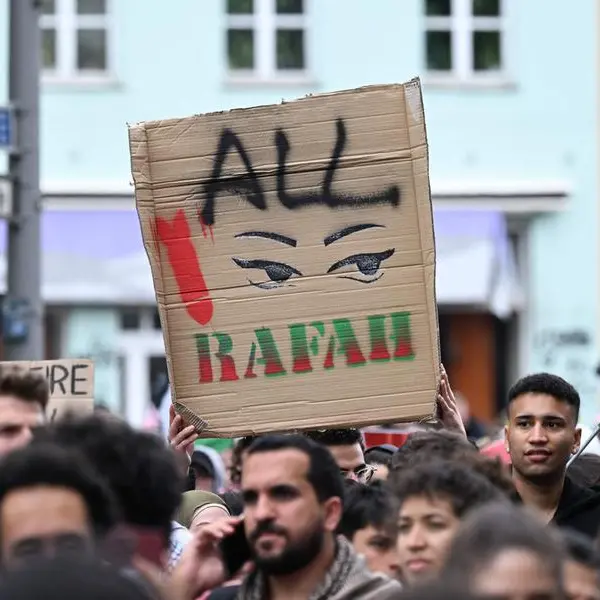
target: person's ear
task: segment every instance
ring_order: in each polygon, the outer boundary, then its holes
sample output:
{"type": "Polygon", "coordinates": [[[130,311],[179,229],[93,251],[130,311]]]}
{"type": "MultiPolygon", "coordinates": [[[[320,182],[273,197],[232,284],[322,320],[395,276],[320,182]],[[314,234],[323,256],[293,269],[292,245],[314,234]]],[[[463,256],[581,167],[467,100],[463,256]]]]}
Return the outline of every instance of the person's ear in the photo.
{"type": "Polygon", "coordinates": [[[504,427],[504,432],[505,440],[504,444],[506,452],[510,454],[509,435],[510,431],[509,426],[507,423],[504,427]]]}
{"type": "Polygon", "coordinates": [[[324,527],[326,531],[332,532],[336,531],[341,520],[343,511],[342,500],[338,497],[332,497],[324,502],[324,527]]]}
{"type": "Polygon", "coordinates": [[[574,441],[573,445],[572,450],[571,449],[572,454],[576,454],[578,451],[580,447],[581,443],[581,438],[582,432],[581,428],[576,428],[574,436],[574,441]]]}

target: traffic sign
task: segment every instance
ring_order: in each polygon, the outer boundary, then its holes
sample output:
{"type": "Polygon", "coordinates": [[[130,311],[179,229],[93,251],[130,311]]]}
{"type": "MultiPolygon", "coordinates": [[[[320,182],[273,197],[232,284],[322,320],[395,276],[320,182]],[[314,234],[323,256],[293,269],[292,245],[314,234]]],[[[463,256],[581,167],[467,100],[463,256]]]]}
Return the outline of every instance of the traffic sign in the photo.
{"type": "Polygon", "coordinates": [[[16,131],[14,109],[10,106],[0,106],[0,150],[10,151],[14,151],[16,147],[16,141],[15,137],[16,131]]]}

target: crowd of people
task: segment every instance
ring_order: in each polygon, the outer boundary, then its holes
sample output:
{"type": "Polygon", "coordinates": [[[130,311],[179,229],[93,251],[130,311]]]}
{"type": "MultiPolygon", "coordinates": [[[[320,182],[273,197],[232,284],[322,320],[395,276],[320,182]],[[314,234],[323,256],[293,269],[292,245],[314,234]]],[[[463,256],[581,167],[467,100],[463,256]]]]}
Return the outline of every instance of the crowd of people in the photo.
{"type": "Polygon", "coordinates": [[[361,430],[352,428],[278,433],[240,438],[224,451],[227,463],[219,463],[218,450],[196,445],[198,434],[173,412],[168,441],[154,433],[136,430],[106,410],[83,416],[70,415],[49,424],[45,417],[49,391],[44,379],[29,372],[12,372],[0,377],[0,600],[87,598],[94,600],[360,600],[470,598],[518,600],[600,600],[600,486],[600,456],[586,455],[567,465],[580,446],[579,395],[572,385],[554,374],[540,373],[522,378],[509,390],[504,444],[511,463],[485,455],[469,437],[447,377],[442,368],[438,423],[416,427],[400,448],[388,444],[367,448],[361,430]]]}

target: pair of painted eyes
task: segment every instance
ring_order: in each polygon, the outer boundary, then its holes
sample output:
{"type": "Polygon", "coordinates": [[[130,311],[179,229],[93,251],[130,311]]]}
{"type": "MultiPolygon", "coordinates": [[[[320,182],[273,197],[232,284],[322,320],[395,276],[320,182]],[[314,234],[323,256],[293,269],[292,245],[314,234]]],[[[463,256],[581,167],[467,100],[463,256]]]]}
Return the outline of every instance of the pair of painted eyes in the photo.
{"type": "MultiPolygon", "coordinates": [[[[382,262],[390,258],[394,253],[396,249],[389,249],[383,252],[373,253],[366,253],[349,256],[335,263],[328,269],[327,273],[333,273],[344,267],[356,265],[356,275],[349,274],[339,275],[339,277],[368,284],[377,281],[383,274],[380,270],[382,262]]],[[[270,289],[281,286],[293,276],[303,276],[300,271],[288,264],[272,261],[259,259],[255,260],[249,260],[238,258],[232,258],[233,262],[241,268],[263,270],[269,280],[262,282],[248,281],[253,285],[265,289],[270,289]]]]}

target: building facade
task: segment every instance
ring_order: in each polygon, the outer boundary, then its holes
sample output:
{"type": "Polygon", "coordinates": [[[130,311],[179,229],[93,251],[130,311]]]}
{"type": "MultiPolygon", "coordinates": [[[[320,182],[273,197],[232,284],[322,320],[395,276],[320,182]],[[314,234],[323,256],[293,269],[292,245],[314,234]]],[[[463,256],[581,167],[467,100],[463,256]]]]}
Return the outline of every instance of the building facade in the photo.
{"type": "MultiPolygon", "coordinates": [[[[44,292],[48,308],[48,356],[91,356],[97,363],[97,398],[140,424],[148,398],[161,398],[165,384],[164,346],[155,307],[152,283],[133,204],[126,123],[276,102],[304,95],[422,77],[427,120],[438,261],[437,284],[443,357],[454,386],[464,394],[478,417],[491,419],[501,408],[509,383],[521,374],[541,369],[560,373],[577,386],[584,400],[583,419],[591,423],[596,414],[599,313],[597,175],[597,6],[593,0],[379,0],[376,4],[362,0],[178,0],[167,4],[136,0],[44,0],[42,20],[41,164],[42,168],[44,292]]],[[[8,0],[0,0],[0,66],[8,63],[8,0]]],[[[0,102],[9,95],[6,77],[0,77],[0,102]]]]}

